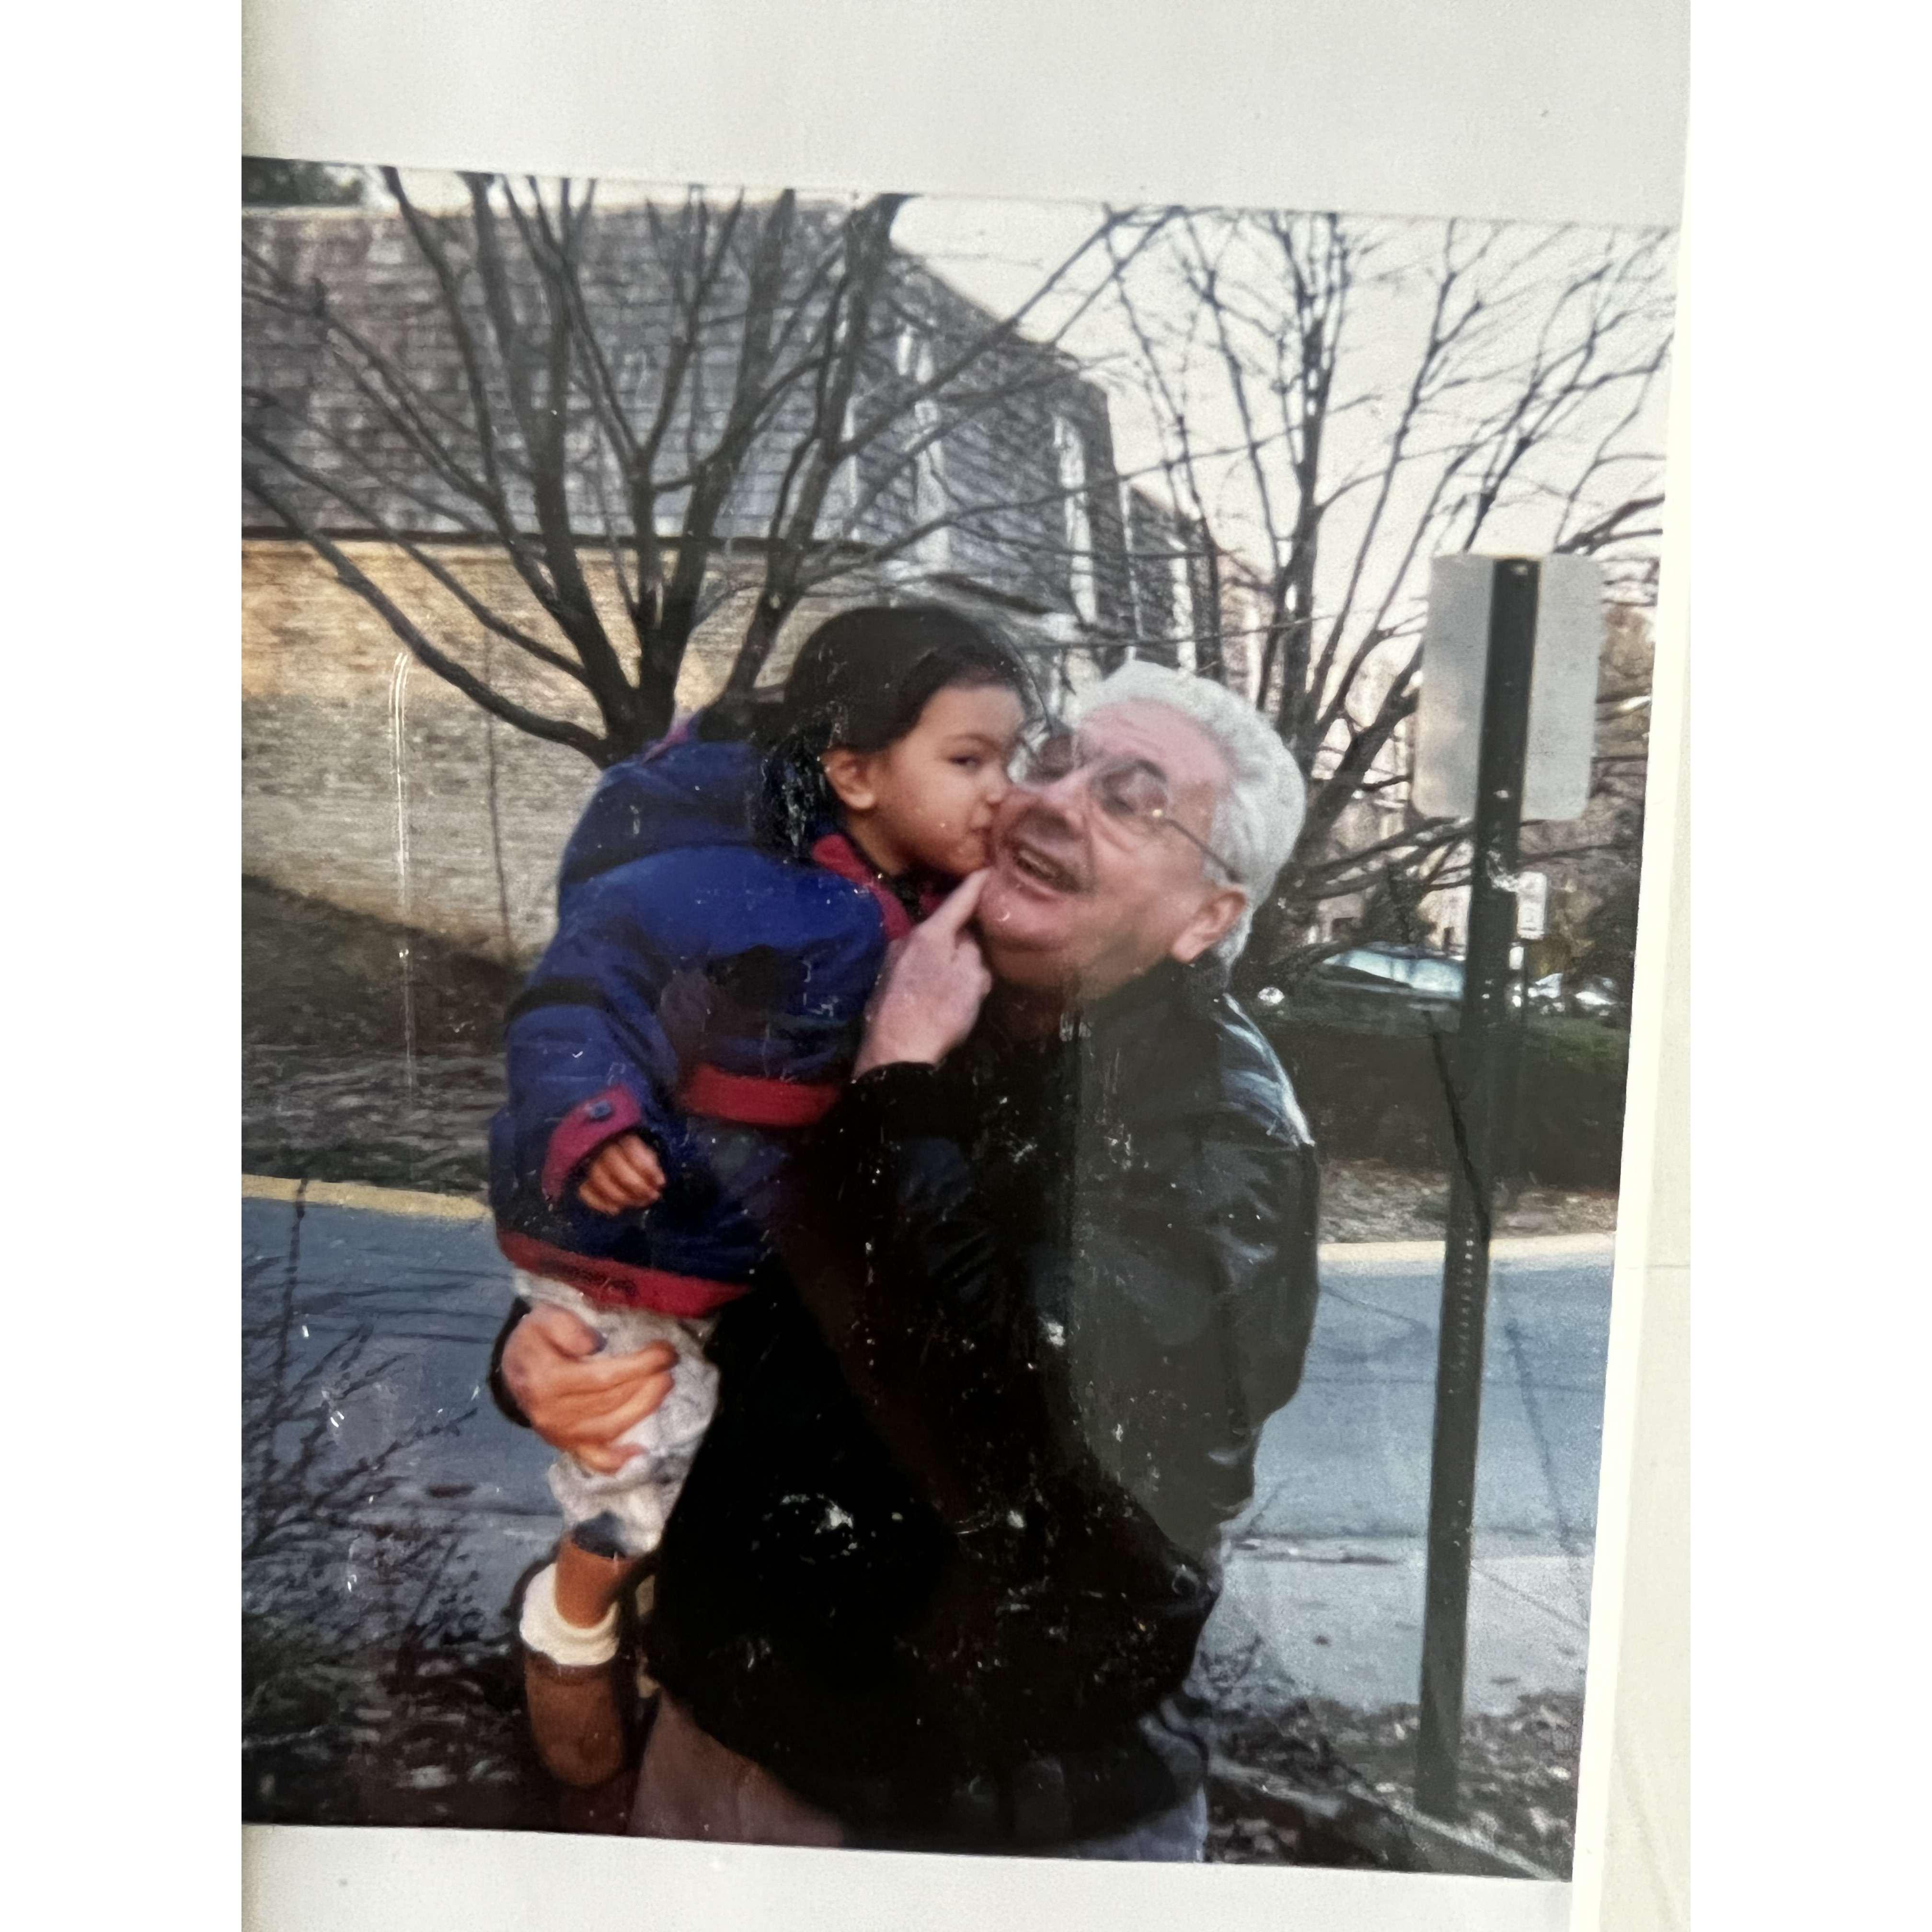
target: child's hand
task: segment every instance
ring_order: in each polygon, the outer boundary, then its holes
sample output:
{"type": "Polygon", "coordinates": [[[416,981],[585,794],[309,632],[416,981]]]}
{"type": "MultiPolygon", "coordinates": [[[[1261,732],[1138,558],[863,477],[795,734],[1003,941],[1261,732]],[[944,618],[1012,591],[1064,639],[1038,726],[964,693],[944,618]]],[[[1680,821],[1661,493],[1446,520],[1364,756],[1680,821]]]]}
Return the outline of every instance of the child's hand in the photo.
{"type": "Polygon", "coordinates": [[[578,1185],[578,1192],[583,1204],[600,1214],[614,1215],[651,1206],[664,1191],[665,1176],[657,1155],[640,1136],[634,1132],[623,1135],[605,1144],[586,1166],[578,1185]]]}
{"type": "Polygon", "coordinates": [[[982,871],[971,874],[902,942],[883,972],[868,1014],[866,1033],[854,1066],[855,1076],[880,1066],[900,1062],[937,1064],[970,1034],[993,982],[980,944],[968,926],[988,874],[982,871]]]}

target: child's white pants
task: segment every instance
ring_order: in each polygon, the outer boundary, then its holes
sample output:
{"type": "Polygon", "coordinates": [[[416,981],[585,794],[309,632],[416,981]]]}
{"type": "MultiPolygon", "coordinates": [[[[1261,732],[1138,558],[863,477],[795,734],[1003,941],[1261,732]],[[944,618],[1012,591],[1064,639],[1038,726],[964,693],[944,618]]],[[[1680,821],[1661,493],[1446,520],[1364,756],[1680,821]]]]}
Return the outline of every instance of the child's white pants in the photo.
{"type": "Polygon", "coordinates": [[[548,1482],[570,1530],[595,1522],[600,1533],[596,1542],[608,1541],[624,1556],[644,1556],[655,1550],[717,1405],[718,1375],[702,1352],[716,1318],[686,1321],[649,1310],[603,1306],[570,1285],[517,1270],[516,1292],[529,1304],[562,1307],[604,1337],[605,1353],[630,1354],[657,1342],[668,1343],[676,1352],[670,1388],[663,1402],[619,1438],[619,1446],[634,1445],[641,1450],[614,1474],[599,1474],[568,1454],[560,1455],[548,1472],[548,1482]]]}

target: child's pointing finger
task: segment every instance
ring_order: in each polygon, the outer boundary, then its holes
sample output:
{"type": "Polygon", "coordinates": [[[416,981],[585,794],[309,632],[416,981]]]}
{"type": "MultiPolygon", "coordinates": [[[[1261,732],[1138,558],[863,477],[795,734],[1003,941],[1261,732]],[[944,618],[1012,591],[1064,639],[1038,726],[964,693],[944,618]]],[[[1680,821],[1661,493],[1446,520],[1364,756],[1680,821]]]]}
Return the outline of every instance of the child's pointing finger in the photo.
{"type": "Polygon", "coordinates": [[[959,934],[974,914],[989,873],[984,868],[968,875],[932,914],[920,930],[941,935],[951,936],[959,934]]]}

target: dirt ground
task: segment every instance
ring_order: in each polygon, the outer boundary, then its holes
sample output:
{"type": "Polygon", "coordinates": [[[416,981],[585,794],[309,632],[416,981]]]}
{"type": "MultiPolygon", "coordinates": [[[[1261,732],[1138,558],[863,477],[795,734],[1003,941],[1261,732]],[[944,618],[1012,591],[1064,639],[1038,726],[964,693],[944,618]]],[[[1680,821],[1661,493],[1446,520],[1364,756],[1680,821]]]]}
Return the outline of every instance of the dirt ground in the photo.
{"type": "MultiPolygon", "coordinates": [[[[1568,1876],[1573,1852],[1582,1700],[1572,1694],[1525,1697],[1508,1714],[1472,1715],[1466,1720],[1460,1766],[1462,1810],[1457,1822],[1474,1836],[1560,1876],[1568,1876]]],[[[1249,1769],[1275,1774],[1304,1790],[1354,1792],[1407,1804],[1413,1802],[1418,1709],[1413,1704],[1366,1712],[1319,1700],[1305,1701],[1268,1720],[1250,1722],[1217,1741],[1221,1755],[1249,1769]]],[[[1216,1862],[1294,1863],[1298,1848],[1282,1826],[1223,1792],[1210,1808],[1209,1857],[1216,1862]]]]}
{"type": "MultiPolygon", "coordinates": [[[[601,1792],[572,1793],[548,1779],[536,1762],[524,1726],[513,1648],[506,1639],[418,1643],[332,1658],[289,1658],[254,1686],[254,1720],[243,1752],[243,1816],[251,1822],[621,1833],[628,1814],[628,1775],[601,1792]]],[[[1580,1700],[1526,1699],[1509,1715],[1472,1718],[1465,1728],[1462,1825],[1485,1840],[1562,1876],[1570,1869],[1580,1700]]],[[[1412,1705],[1368,1712],[1312,1700],[1215,1739],[1220,1756],[1306,1792],[1406,1799],[1411,1795],[1416,1714],[1412,1705]]],[[[1245,1803],[1222,1781],[1210,1794],[1208,1858],[1219,1863],[1382,1865],[1386,1858],[1340,1836],[1311,1844],[1245,1803]]]]}
{"type": "MultiPolygon", "coordinates": [[[[1442,1238],[1448,1216],[1448,1178],[1395,1166],[1376,1160],[1330,1158],[1322,1160],[1322,1228],[1324,1240],[1350,1242],[1430,1240],[1442,1238]]],[[[1501,1236],[1527,1236],[1614,1231],[1618,1213],[1615,1192],[1527,1186],[1499,1203],[1495,1228],[1501,1236]]]]}
{"type": "MultiPolygon", "coordinates": [[[[484,1187],[486,1124],[500,1099],[500,1018],[518,982],[509,968],[426,937],[250,880],[243,881],[244,1165],[248,1172],[480,1195],[484,1187]]],[[[1447,1218],[1447,1178],[1372,1160],[1324,1160],[1322,1234],[1330,1241],[1383,1241],[1439,1239],[1447,1218]]],[[[1605,1232],[1616,1226],[1615,1192],[1531,1187],[1501,1206],[1496,1228],[1504,1236],[1605,1232]]]]}

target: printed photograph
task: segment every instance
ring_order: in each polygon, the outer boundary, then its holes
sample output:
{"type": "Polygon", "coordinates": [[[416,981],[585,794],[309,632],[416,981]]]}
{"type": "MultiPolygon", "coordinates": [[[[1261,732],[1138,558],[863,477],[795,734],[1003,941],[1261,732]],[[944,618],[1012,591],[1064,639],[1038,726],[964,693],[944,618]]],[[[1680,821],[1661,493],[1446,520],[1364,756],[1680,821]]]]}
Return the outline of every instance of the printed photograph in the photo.
{"type": "Polygon", "coordinates": [[[588,1832],[772,1844],[1570,1876],[1635,950],[1676,235],[1303,210],[1000,202],[424,171],[260,158],[242,164],[243,1817],[251,1822],[588,1832]]]}

